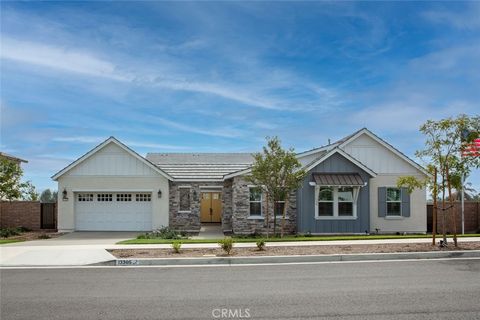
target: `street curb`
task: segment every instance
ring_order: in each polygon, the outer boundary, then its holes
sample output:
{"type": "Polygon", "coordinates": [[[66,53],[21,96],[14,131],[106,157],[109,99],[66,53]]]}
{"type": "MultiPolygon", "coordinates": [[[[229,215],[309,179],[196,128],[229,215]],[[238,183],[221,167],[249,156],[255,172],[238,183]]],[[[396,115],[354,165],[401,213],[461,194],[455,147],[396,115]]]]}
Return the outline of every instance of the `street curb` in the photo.
{"type": "Polygon", "coordinates": [[[469,251],[419,252],[381,253],[351,254],[313,255],[278,256],[232,257],[208,257],[186,258],[149,258],[127,259],[118,259],[94,265],[115,265],[120,267],[125,266],[147,266],[151,265],[176,266],[203,265],[231,265],[254,264],[296,263],[329,262],[356,261],[382,260],[427,259],[464,258],[480,258],[480,250],[467,250],[469,251]]]}

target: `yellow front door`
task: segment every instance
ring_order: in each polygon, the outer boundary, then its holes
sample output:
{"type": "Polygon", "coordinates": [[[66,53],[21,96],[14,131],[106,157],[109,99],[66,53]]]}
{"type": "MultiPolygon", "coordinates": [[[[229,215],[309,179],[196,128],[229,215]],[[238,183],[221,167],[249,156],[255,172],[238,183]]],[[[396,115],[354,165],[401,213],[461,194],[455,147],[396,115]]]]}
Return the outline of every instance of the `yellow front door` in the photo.
{"type": "Polygon", "coordinates": [[[221,222],[221,212],[222,208],[221,201],[221,193],[217,192],[203,192],[201,199],[200,214],[201,222],[221,222]]]}

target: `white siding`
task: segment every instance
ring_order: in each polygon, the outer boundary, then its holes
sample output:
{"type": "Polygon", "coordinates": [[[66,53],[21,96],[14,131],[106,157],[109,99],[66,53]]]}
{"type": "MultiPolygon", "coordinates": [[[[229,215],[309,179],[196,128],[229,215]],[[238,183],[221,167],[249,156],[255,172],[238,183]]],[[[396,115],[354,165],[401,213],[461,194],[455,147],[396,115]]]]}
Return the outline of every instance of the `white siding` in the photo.
{"type": "Polygon", "coordinates": [[[127,152],[114,143],[111,142],[92,156],[76,166],[66,173],[65,176],[156,176],[159,174],[144,163],[127,152]]]}
{"type": "Polygon", "coordinates": [[[87,159],[58,178],[59,197],[58,202],[58,229],[62,231],[72,231],[76,229],[75,222],[75,204],[74,193],[79,192],[152,192],[151,204],[152,216],[151,222],[152,230],[169,224],[168,208],[169,182],[164,176],[152,169],[147,165],[112,142],[108,144],[87,159]],[[61,196],[64,189],[68,192],[68,200],[64,201],[61,196]],[[160,189],[163,197],[158,198],[157,194],[160,189]]]}
{"type": "Polygon", "coordinates": [[[420,171],[403,159],[395,154],[387,148],[364,133],[357,138],[346,145],[342,149],[378,174],[418,174],[420,171]]]}

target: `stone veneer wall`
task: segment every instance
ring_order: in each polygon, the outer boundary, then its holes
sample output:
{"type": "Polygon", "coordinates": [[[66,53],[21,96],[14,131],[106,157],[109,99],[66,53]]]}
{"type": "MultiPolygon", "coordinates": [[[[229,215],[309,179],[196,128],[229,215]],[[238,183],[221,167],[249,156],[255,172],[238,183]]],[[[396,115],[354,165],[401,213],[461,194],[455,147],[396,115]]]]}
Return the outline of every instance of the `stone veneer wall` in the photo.
{"type": "MultiPolygon", "coordinates": [[[[249,193],[249,184],[242,176],[233,178],[232,196],[233,204],[232,208],[233,212],[232,217],[233,234],[243,234],[266,233],[267,228],[265,219],[252,219],[250,216],[249,193]]],[[[291,193],[285,221],[285,228],[284,230],[286,234],[292,234],[296,232],[296,217],[297,213],[296,208],[296,193],[291,193]]],[[[273,232],[273,207],[270,201],[269,208],[269,228],[270,232],[273,232]]],[[[262,204],[262,209],[265,217],[266,207],[266,200],[264,196],[262,204]]],[[[280,232],[281,218],[277,218],[277,232],[280,232]]]]}
{"type": "MultiPolygon", "coordinates": [[[[169,199],[169,224],[173,229],[194,233],[199,232],[201,224],[200,221],[200,211],[201,191],[207,189],[200,188],[200,186],[223,186],[223,188],[217,190],[222,192],[221,198],[222,200],[222,226],[224,230],[231,230],[231,182],[226,181],[225,183],[221,182],[170,182],[169,199]],[[180,212],[179,209],[180,196],[179,187],[183,186],[189,186],[190,194],[190,212],[180,212]]],[[[215,188],[208,191],[216,190],[215,188]]]]}

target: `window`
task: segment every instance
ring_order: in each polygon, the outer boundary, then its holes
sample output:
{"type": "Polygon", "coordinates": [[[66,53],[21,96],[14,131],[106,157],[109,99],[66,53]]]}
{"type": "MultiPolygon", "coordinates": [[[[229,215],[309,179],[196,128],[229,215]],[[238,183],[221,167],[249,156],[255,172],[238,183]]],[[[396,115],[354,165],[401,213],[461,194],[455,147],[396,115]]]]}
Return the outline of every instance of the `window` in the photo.
{"type": "Polygon", "coordinates": [[[81,193],[79,193],[78,196],[78,201],[81,202],[89,202],[93,201],[93,194],[81,193]]]}
{"type": "Polygon", "coordinates": [[[132,201],[132,195],[130,194],[117,194],[116,197],[116,201],[123,202],[132,201]]]}
{"type": "Polygon", "coordinates": [[[401,189],[399,188],[387,188],[386,196],[387,208],[386,215],[389,216],[401,216],[401,189]]]}
{"type": "Polygon", "coordinates": [[[151,194],[149,193],[146,193],[142,194],[135,194],[135,200],[138,202],[150,202],[151,200],[151,194]]]}
{"type": "Polygon", "coordinates": [[[334,214],[334,201],[333,188],[331,187],[320,187],[319,193],[318,196],[318,216],[333,216],[334,214]]]}
{"type": "Polygon", "coordinates": [[[283,216],[284,206],[285,208],[285,202],[283,201],[276,201],[275,203],[274,210],[274,214],[277,216],[283,216]]]}
{"type": "Polygon", "coordinates": [[[338,190],[338,215],[341,216],[353,216],[353,188],[351,187],[339,187],[338,190]]]}
{"type": "Polygon", "coordinates": [[[191,210],[190,207],[190,188],[179,188],[179,211],[183,211],[187,212],[191,210]]]}
{"type": "Polygon", "coordinates": [[[350,187],[344,186],[336,187],[316,186],[317,197],[316,206],[316,217],[320,219],[357,219],[357,201],[360,189],[359,187],[350,187]]]}
{"type": "Polygon", "coordinates": [[[106,202],[104,201],[110,202],[112,201],[113,195],[111,194],[97,194],[97,201],[102,202],[106,202]]]}
{"type": "Polygon", "coordinates": [[[262,192],[260,188],[254,187],[250,187],[249,189],[250,197],[249,195],[250,211],[250,216],[261,216],[262,214],[262,192]]]}

